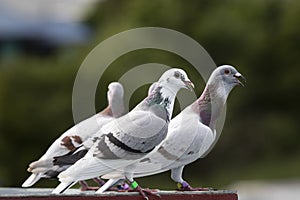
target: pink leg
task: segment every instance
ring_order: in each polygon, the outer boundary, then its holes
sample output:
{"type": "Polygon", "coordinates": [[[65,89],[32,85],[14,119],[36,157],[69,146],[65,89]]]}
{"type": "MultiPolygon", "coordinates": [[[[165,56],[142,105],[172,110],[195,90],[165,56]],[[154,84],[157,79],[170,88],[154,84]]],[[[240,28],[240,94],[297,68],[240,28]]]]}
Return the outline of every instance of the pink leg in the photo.
{"type": "Polygon", "coordinates": [[[142,188],[139,186],[136,187],[138,188],[132,189],[127,190],[130,192],[139,192],[142,196],[143,198],[147,200],[149,199],[147,195],[151,195],[156,196],[160,198],[162,197],[158,194],[154,192],[157,192],[157,190],[153,189],[154,190],[147,188],[142,188]]]}
{"type": "Polygon", "coordinates": [[[183,191],[206,191],[215,190],[212,188],[204,188],[200,187],[194,188],[189,185],[186,181],[181,182],[183,183],[178,183],[177,185],[178,189],[176,190],[183,191]]]}
{"type": "Polygon", "coordinates": [[[142,188],[138,185],[136,181],[131,182],[128,180],[127,180],[130,185],[130,187],[133,189],[129,189],[128,192],[139,192],[142,196],[143,198],[148,200],[149,199],[147,195],[151,195],[156,196],[160,198],[160,195],[154,192],[157,192],[157,190],[152,190],[148,188],[142,188]]]}
{"type": "Polygon", "coordinates": [[[81,191],[84,191],[95,190],[95,191],[99,189],[99,187],[101,187],[105,182],[99,178],[94,178],[93,181],[97,183],[99,186],[93,187],[89,186],[87,182],[85,181],[79,181],[79,183],[81,186],[81,191]]]}
{"type": "Polygon", "coordinates": [[[118,184],[117,187],[117,191],[126,191],[130,190],[130,188],[128,184],[124,182],[122,184],[118,184]]]}
{"type": "Polygon", "coordinates": [[[93,181],[97,183],[100,187],[104,185],[105,183],[106,182],[99,178],[93,178],[93,181]]]}

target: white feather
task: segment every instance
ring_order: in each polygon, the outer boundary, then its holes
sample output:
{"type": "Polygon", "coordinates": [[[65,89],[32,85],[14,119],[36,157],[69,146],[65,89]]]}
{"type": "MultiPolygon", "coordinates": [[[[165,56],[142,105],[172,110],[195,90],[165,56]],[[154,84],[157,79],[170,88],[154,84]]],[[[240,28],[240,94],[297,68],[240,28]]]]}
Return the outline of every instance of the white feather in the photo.
{"type": "Polygon", "coordinates": [[[147,151],[155,147],[164,139],[167,132],[168,121],[171,117],[176,94],[180,88],[185,88],[192,84],[183,70],[179,69],[172,69],[167,71],[162,75],[157,84],[158,89],[153,91],[150,95],[134,108],[131,112],[124,116],[114,120],[102,127],[100,131],[94,135],[95,140],[93,145],[89,150],[85,157],[81,159],[65,171],[58,175],[60,181],[65,183],[82,180],[104,175],[116,171],[124,171],[123,174],[131,181],[138,160],[144,157],[145,153],[139,153],[143,150],[147,151]],[[124,145],[117,145],[110,140],[113,136],[117,141],[124,145]],[[98,145],[104,144],[106,149],[102,150],[103,146],[98,145]],[[140,152],[133,152],[130,148],[140,152]],[[111,154],[112,154],[119,158],[114,158],[111,154]],[[103,153],[105,150],[107,154],[103,153]]]}
{"type": "Polygon", "coordinates": [[[26,180],[22,185],[22,187],[30,187],[36,183],[42,176],[42,174],[38,173],[32,173],[26,180]]]}
{"type": "Polygon", "coordinates": [[[111,179],[109,180],[100,188],[94,193],[99,194],[100,194],[102,193],[111,187],[119,181],[119,179],[111,179]]]}
{"type": "Polygon", "coordinates": [[[81,159],[65,171],[59,174],[58,179],[59,177],[59,181],[64,182],[70,182],[84,180],[103,175],[114,171],[120,168],[123,168],[133,163],[135,161],[131,160],[123,160],[99,159],[95,157],[91,156],[85,156],[85,157],[81,159]]]}
{"type": "MultiPolygon", "coordinates": [[[[219,137],[216,133],[216,123],[223,109],[230,91],[239,83],[236,79],[236,73],[239,77],[243,77],[234,67],[227,65],[216,68],[211,76],[203,93],[199,99],[183,111],[170,122],[168,134],[165,140],[160,144],[160,148],[157,148],[139,162],[135,171],[134,177],[142,177],[163,172],[172,169],[172,174],[171,176],[173,180],[181,183],[183,181],[182,177],[183,167],[188,164],[206,155],[214,145],[219,137]],[[200,112],[199,101],[200,101],[201,105],[212,106],[205,110],[206,114],[212,114],[209,116],[204,116],[205,122],[201,121],[200,112]],[[209,125],[205,125],[208,121],[209,125]],[[205,118],[210,117],[210,120],[205,118]]],[[[114,172],[103,176],[107,178],[120,176],[122,173],[118,172],[114,172]]],[[[202,108],[206,109],[207,107],[202,108]]]]}
{"type": "Polygon", "coordinates": [[[64,192],[66,190],[73,186],[76,182],[63,182],[59,184],[52,192],[52,194],[60,194],[64,192]]]}
{"type": "Polygon", "coordinates": [[[112,115],[108,115],[107,113],[99,113],[81,122],[69,129],[53,142],[44,155],[38,160],[31,163],[29,167],[28,171],[35,174],[39,173],[39,175],[32,175],[24,182],[23,187],[28,187],[32,185],[36,182],[41,178],[47,176],[43,174],[50,170],[56,171],[57,167],[53,166],[53,158],[55,157],[65,155],[71,151],[63,144],[63,139],[68,136],[72,141],[75,148],[81,144],[71,136],[79,136],[82,142],[84,142],[98,132],[102,126],[115,118],[123,114],[124,110],[123,95],[123,88],[121,84],[116,82],[114,82],[109,85],[108,100],[109,98],[109,105],[112,111],[112,115]],[[35,176],[34,182],[30,181],[35,176]]]}

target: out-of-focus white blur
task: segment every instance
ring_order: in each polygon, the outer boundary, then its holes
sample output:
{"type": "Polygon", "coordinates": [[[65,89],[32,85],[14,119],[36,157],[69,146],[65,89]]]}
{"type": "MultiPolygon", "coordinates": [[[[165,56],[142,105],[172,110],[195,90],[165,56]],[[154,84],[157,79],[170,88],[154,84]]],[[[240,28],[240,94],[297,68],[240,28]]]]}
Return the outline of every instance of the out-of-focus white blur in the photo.
{"type": "Polygon", "coordinates": [[[255,180],[257,181],[240,181],[230,186],[230,189],[237,190],[238,192],[239,200],[294,200],[299,199],[300,195],[300,180],[296,180],[276,181],[261,181],[255,180]]]}
{"type": "Polygon", "coordinates": [[[0,48],[5,50],[7,46],[11,46],[16,44],[26,46],[33,44],[35,44],[34,48],[41,46],[46,46],[48,48],[64,46],[72,44],[81,44],[87,42],[91,37],[92,29],[88,25],[84,23],[87,17],[91,14],[96,3],[100,2],[102,0],[21,0],[0,0],[0,48]]]}
{"type": "Polygon", "coordinates": [[[99,2],[101,0],[21,0],[23,1],[17,0],[0,0],[0,7],[1,11],[10,11],[10,15],[16,15],[25,17],[28,19],[43,20],[48,21],[71,22],[76,22],[84,20],[88,14],[93,8],[95,3],[99,2]]]}

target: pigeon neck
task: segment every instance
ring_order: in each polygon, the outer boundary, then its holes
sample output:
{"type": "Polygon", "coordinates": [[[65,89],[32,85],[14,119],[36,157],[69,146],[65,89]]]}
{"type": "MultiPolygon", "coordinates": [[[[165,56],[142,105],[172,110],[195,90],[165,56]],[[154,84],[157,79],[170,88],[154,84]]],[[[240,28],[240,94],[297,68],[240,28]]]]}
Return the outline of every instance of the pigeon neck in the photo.
{"type": "Polygon", "coordinates": [[[112,116],[116,118],[117,118],[123,115],[124,113],[125,108],[124,105],[123,97],[119,98],[115,98],[117,97],[113,98],[113,99],[109,101],[109,107],[111,111],[112,116]]]}
{"type": "Polygon", "coordinates": [[[178,91],[174,91],[173,89],[166,87],[162,87],[162,90],[161,91],[163,99],[165,99],[169,101],[169,106],[167,106],[167,110],[169,114],[169,120],[171,120],[174,106],[175,100],[176,95],[178,91]]]}
{"type": "Polygon", "coordinates": [[[155,88],[147,98],[147,102],[148,106],[151,106],[155,104],[162,106],[167,112],[168,121],[169,120],[170,120],[172,116],[176,92],[175,92],[169,88],[161,87],[163,86],[159,86],[155,88]]]}
{"type": "Polygon", "coordinates": [[[212,129],[214,129],[216,125],[216,123],[225,105],[225,104],[228,94],[225,92],[224,87],[220,87],[219,85],[215,85],[208,83],[204,90],[202,94],[192,105],[192,109],[199,114],[200,119],[202,123],[208,126],[212,129]]]}

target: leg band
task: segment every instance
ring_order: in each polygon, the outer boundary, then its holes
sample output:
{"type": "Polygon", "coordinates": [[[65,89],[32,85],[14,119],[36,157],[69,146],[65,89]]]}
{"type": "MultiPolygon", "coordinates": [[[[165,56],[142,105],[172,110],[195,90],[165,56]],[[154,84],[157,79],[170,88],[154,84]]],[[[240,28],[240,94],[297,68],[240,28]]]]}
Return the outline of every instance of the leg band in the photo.
{"type": "Polygon", "coordinates": [[[138,183],[135,181],[133,181],[130,185],[130,186],[132,189],[136,189],[138,187],[138,183]]]}

